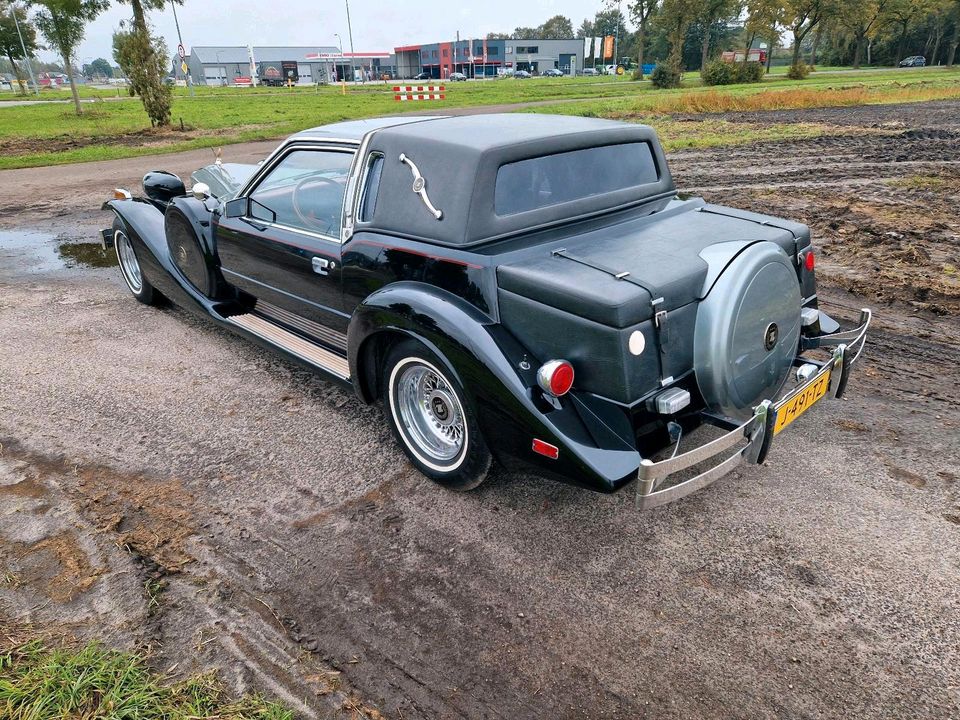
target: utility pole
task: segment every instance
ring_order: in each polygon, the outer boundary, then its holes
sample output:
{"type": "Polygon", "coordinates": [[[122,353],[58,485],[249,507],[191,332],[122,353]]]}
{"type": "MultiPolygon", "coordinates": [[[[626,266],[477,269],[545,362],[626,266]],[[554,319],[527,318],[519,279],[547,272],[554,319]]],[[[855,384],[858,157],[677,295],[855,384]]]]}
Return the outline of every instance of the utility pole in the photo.
{"type": "Polygon", "coordinates": [[[616,71],[618,64],[618,54],[619,32],[619,28],[621,21],[620,0],[617,1],[617,11],[615,31],[614,56],[613,58],[614,74],[616,79],[616,71]]]}
{"type": "MultiPolygon", "coordinates": [[[[175,4],[174,0],[171,0],[171,6],[173,13],[176,28],[178,36],[178,43],[179,47],[184,47],[183,44],[181,32],[175,8],[175,4]]],[[[194,93],[193,84],[189,75],[189,70],[185,73],[184,73],[187,78],[187,83],[189,90],[189,95],[192,97],[194,93]]],[[[185,62],[183,58],[181,58],[181,63],[185,62]]]]}
{"type": "Polygon", "coordinates": [[[16,7],[12,2],[10,7],[20,41],[23,54],[24,61],[27,66],[29,76],[34,88],[35,94],[39,97],[40,93],[39,86],[34,77],[30,60],[28,56],[16,13],[16,7]]]}
{"type": "Polygon", "coordinates": [[[351,54],[351,71],[354,76],[353,80],[355,80],[355,74],[354,61],[355,53],[352,34],[352,29],[349,5],[349,0],[345,0],[348,28],[348,32],[351,54]]]}

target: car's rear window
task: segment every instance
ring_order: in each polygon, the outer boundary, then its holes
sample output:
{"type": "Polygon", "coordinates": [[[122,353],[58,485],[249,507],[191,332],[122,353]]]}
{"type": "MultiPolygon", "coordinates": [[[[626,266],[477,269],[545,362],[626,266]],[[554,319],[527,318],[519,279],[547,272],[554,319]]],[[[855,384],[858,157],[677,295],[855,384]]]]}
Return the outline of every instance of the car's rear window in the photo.
{"type": "Polygon", "coordinates": [[[495,213],[500,216],[511,215],[656,182],[659,178],[655,160],[647,141],[588,148],[518,161],[501,166],[498,170],[495,189],[495,213]]]}

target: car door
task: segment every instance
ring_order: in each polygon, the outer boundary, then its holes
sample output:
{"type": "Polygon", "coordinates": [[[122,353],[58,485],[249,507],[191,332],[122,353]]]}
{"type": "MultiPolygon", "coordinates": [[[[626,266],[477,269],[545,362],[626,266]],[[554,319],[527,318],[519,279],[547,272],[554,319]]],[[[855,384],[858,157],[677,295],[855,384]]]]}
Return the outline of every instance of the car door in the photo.
{"type": "Polygon", "coordinates": [[[228,211],[220,219],[217,231],[217,248],[225,280],[257,298],[323,326],[345,333],[350,316],[343,311],[341,287],[341,233],[343,200],[350,167],[355,153],[354,146],[337,144],[321,145],[293,145],[271,162],[268,169],[254,183],[243,198],[231,201],[232,207],[242,207],[239,212],[228,211]]]}

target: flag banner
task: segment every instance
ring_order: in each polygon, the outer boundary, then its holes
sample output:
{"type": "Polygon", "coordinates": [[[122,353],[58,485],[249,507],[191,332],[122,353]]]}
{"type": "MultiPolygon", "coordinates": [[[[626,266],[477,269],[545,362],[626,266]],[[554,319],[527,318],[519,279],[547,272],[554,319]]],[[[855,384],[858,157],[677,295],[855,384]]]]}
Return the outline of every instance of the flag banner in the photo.
{"type": "Polygon", "coordinates": [[[483,59],[482,61],[485,65],[488,61],[488,55],[487,42],[486,37],[483,41],[483,59]]]}
{"type": "Polygon", "coordinates": [[[591,38],[585,37],[583,42],[584,42],[583,56],[585,60],[589,59],[591,54],[591,38]]]}
{"type": "Polygon", "coordinates": [[[594,42],[593,59],[600,59],[601,55],[601,51],[602,37],[595,37],[594,42]]]}
{"type": "Polygon", "coordinates": [[[614,52],[614,36],[605,36],[603,46],[603,59],[612,59],[614,52]]]}

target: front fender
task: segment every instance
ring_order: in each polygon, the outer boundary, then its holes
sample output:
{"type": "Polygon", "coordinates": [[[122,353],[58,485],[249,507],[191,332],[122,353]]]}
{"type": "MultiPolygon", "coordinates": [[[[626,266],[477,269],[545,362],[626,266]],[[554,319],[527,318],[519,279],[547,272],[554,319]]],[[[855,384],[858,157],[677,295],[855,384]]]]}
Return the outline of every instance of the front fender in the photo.
{"type": "Polygon", "coordinates": [[[373,401],[376,391],[362,380],[370,368],[365,366],[367,344],[381,333],[397,333],[415,338],[447,361],[477,412],[480,426],[491,450],[505,465],[528,464],[543,473],[596,490],[611,492],[635,477],[641,460],[638,452],[590,414],[589,410],[569,396],[554,405],[545,400],[535,381],[539,363],[512,335],[486,315],[453,294],[422,283],[403,281],[386,286],[369,296],[354,312],[348,331],[349,362],[356,389],[365,402],[373,401]],[[559,459],[553,460],[532,452],[534,437],[559,447],[559,459]],[[603,428],[586,428],[584,413],[603,428]],[[520,366],[525,359],[529,368],[520,366]]]}

